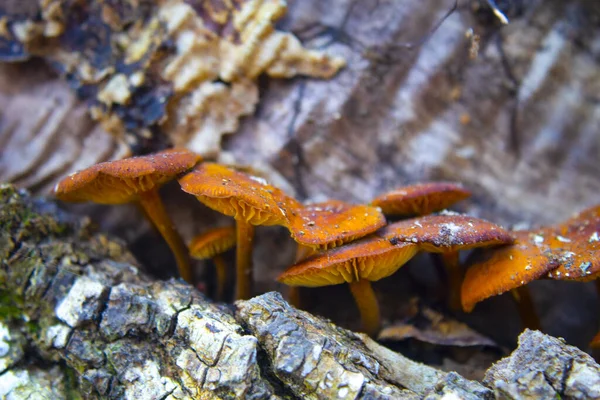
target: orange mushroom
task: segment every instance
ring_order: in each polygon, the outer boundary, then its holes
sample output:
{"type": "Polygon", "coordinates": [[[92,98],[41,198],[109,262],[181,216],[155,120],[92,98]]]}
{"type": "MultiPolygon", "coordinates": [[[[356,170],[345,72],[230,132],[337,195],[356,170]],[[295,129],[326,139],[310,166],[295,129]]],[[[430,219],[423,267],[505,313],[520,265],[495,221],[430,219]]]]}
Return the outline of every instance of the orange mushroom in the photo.
{"type": "Polygon", "coordinates": [[[80,202],[89,201],[101,204],[121,204],[137,201],[173,251],[181,277],[189,282],[193,280],[186,246],[178,233],[174,228],[159,196],[158,189],[165,183],[175,178],[180,174],[190,169],[202,160],[200,156],[187,150],[170,149],[155,154],[102,163],[70,175],[55,186],[54,191],[57,197],[62,200],[72,202],[80,202]]]}
{"type": "Polygon", "coordinates": [[[236,240],[236,231],[235,227],[222,227],[212,229],[193,238],[189,246],[190,253],[193,258],[202,260],[207,259],[211,259],[215,265],[217,278],[217,289],[216,298],[223,301],[225,288],[227,280],[227,266],[222,256],[222,254],[235,246],[236,240]]]}
{"type": "Polygon", "coordinates": [[[204,163],[178,180],[184,191],[195,196],[201,202],[207,206],[219,212],[233,217],[236,221],[236,271],[237,275],[236,284],[236,299],[248,299],[252,292],[252,245],[255,225],[288,225],[287,209],[296,205],[295,201],[278,189],[268,184],[261,178],[249,175],[215,163],[204,163]]]}
{"type": "Polygon", "coordinates": [[[600,349],[600,332],[598,332],[589,344],[591,348],[596,349],[600,349]]]}
{"type": "MultiPolygon", "coordinates": [[[[385,218],[378,208],[362,205],[355,205],[337,200],[329,200],[324,202],[291,208],[288,216],[289,222],[289,228],[292,237],[298,244],[296,258],[297,262],[319,251],[333,248],[365,236],[374,232],[386,224],[385,218]]],[[[300,307],[301,303],[300,294],[298,287],[290,287],[288,298],[289,302],[296,307],[300,307]]]]}
{"type": "Polygon", "coordinates": [[[377,300],[370,283],[391,275],[417,253],[417,246],[411,243],[400,243],[393,245],[387,240],[373,236],[317,254],[294,265],[278,277],[278,281],[291,286],[318,287],[345,283],[349,283],[351,291],[354,297],[360,312],[364,331],[374,337],[380,329],[380,315],[377,300]]]}
{"type": "Polygon", "coordinates": [[[306,256],[316,251],[330,249],[365,236],[374,232],[386,224],[385,217],[378,208],[362,205],[353,205],[336,199],[308,205],[291,210],[289,217],[289,228],[292,238],[300,245],[310,250],[306,256]]]}
{"type": "MultiPolygon", "coordinates": [[[[563,280],[594,280],[600,273],[600,206],[596,206],[580,213],[564,223],[553,227],[548,227],[533,231],[514,232],[516,239],[513,245],[491,250],[484,260],[470,267],[466,274],[461,291],[463,308],[469,313],[477,303],[489,297],[516,289],[524,293],[523,286],[532,281],[544,277],[563,280]]],[[[527,316],[527,312],[522,311],[522,315],[527,316]]]]}
{"type": "Polygon", "coordinates": [[[464,271],[459,262],[459,251],[482,247],[494,246],[513,242],[513,238],[509,232],[497,225],[481,219],[459,214],[443,214],[441,215],[431,215],[393,223],[380,230],[377,234],[395,243],[400,242],[409,242],[418,244],[419,250],[436,253],[442,253],[449,276],[450,296],[449,302],[451,307],[455,309],[460,309],[460,287],[464,275],[464,271]]]}
{"type": "Polygon", "coordinates": [[[563,280],[589,281],[597,278],[600,274],[600,205],[587,209],[575,215],[564,223],[554,227],[547,244],[551,249],[553,253],[561,262],[559,267],[555,269],[547,276],[552,279],[563,280]]]}
{"type": "Polygon", "coordinates": [[[429,214],[433,212],[442,210],[457,202],[470,197],[471,193],[459,184],[447,182],[432,182],[402,187],[383,194],[375,198],[371,204],[374,206],[380,207],[385,215],[404,217],[416,216],[429,214]]]}

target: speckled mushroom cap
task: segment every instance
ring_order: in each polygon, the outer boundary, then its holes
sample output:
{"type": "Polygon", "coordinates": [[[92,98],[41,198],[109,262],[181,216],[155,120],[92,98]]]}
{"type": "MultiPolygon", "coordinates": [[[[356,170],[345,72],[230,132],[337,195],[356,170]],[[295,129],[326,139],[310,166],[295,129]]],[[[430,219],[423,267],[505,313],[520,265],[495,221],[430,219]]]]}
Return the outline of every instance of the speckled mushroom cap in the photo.
{"type": "Polygon", "coordinates": [[[555,227],[550,234],[537,239],[550,249],[552,253],[561,261],[560,266],[549,273],[548,278],[563,280],[590,280],[598,278],[600,274],[600,204],[579,213],[564,223],[555,227]]]}
{"type": "Polygon", "coordinates": [[[219,254],[223,253],[235,246],[236,242],[236,227],[222,227],[220,228],[215,228],[197,236],[190,242],[189,249],[191,256],[197,259],[209,259],[214,257],[219,254]]]}
{"type": "Polygon", "coordinates": [[[374,232],[386,224],[385,217],[378,208],[362,205],[355,205],[337,200],[329,200],[329,201],[307,205],[290,213],[289,217],[290,223],[289,228],[293,239],[300,244],[314,248],[321,249],[333,248],[365,236],[374,232]]]}
{"type": "Polygon", "coordinates": [[[355,282],[361,279],[375,281],[391,275],[415,255],[417,251],[417,246],[411,243],[399,243],[393,246],[389,241],[376,237],[369,237],[313,256],[294,265],[278,277],[278,281],[291,286],[298,286],[315,287],[355,282]]]}
{"type": "Polygon", "coordinates": [[[540,239],[545,233],[541,231],[532,232],[524,231],[518,231],[513,233],[515,240],[514,244],[487,250],[481,255],[485,258],[468,268],[461,289],[461,300],[464,311],[470,312],[477,303],[489,297],[497,295],[524,285],[543,276],[560,265],[560,260],[551,253],[546,252],[544,246],[540,245],[540,239]]]}
{"type": "Polygon", "coordinates": [[[405,217],[423,215],[442,210],[457,202],[470,197],[471,193],[459,184],[447,182],[432,182],[428,183],[418,184],[399,188],[376,197],[371,204],[374,206],[380,207],[385,215],[405,217]]]}
{"type": "Polygon", "coordinates": [[[197,199],[209,207],[219,212],[247,222],[253,225],[280,225],[287,226],[288,222],[287,216],[289,208],[296,207],[296,201],[286,195],[279,189],[267,184],[264,179],[243,173],[215,163],[203,163],[178,180],[184,191],[197,197],[197,199]]]}
{"type": "Polygon", "coordinates": [[[410,242],[418,244],[420,249],[431,252],[446,252],[511,243],[513,238],[510,232],[499,226],[479,218],[457,214],[431,215],[390,224],[376,233],[376,234],[393,242],[410,242]]]}
{"type": "Polygon", "coordinates": [[[145,156],[134,157],[120,160],[101,163],[70,175],[55,186],[54,191],[58,198],[65,201],[77,202],[90,201],[101,204],[121,204],[135,200],[138,193],[158,187],[188,170],[201,161],[201,156],[186,150],[171,149],[165,151],[145,156]]]}

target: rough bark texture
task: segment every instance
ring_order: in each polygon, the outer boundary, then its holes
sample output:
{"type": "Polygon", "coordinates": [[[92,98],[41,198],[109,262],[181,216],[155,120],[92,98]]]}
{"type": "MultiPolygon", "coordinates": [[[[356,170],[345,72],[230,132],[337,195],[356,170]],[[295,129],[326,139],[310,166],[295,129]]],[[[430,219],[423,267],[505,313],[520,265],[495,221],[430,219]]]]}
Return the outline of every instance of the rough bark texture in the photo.
{"type": "MultiPolygon", "coordinates": [[[[0,273],[0,368],[0,395],[13,400],[45,395],[56,399],[77,395],[87,398],[207,399],[220,398],[395,399],[494,399],[494,392],[482,384],[414,362],[381,346],[367,337],[340,328],[328,321],[291,307],[275,291],[237,304],[234,308],[213,304],[191,286],[180,281],[153,281],[138,271],[135,262],[120,242],[90,231],[86,221],[81,222],[57,210],[52,203],[34,200],[8,184],[0,187],[0,251],[2,262],[0,273]]],[[[501,398],[519,398],[549,391],[548,385],[565,398],[594,398],[600,394],[600,368],[589,356],[557,339],[528,330],[521,338],[521,348],[489,370],[486,381],[501,398]]]]}

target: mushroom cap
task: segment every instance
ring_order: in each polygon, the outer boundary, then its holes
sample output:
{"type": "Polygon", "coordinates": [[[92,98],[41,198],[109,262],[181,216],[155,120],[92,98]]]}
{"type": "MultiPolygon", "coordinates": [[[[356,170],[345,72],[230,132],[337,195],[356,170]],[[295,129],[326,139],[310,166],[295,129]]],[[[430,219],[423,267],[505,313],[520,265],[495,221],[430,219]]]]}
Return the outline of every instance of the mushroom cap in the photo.
{"type": "Polygon", "coordinates": [[[303,245],[322,250],[339,246],[344,243],[352,241],[374,232],[386,224],[385,217],[378,208],[362,205],[355,205],[337,200],[330,200],[325,202],[317,203],[298,208],[291,212],[289,216],[289,229],[294,240],[303,245]]]}
{"type": "Polygon", "coordinates": [[[418,251],[417,246],[411,243],[400,243],[393,245],[387,240],[373,236],[317,254],[294,265],[278,277],[278,281],[291,286],[297,286],[316,287],[355,282],[361,279],[376,281],[391,275],[415,255],[418,251]]]}
{"type": "Polygon", "coordinates": [[[539,238],[543,231],[532,232],[526,231],[518,231],[513,233],[516,241],[511,245],[504,246],[488,250],[482,255],[487,258],[468,268],[461,288],[461,300],[463,308],[466,312],[470,312],[477,303],[489,297],[497,295],[526,284],[543,276],[560,264],[559,260],[550,253],[544,251],[544,246],[539,246],[539,238]]]}
{"type": "Polygon", "coordinates": [[[101,163],[70,175],[55,186],[54,191],[58,198],[65,201],[76,202],[90,201],[101,204],[121,204],[135,200],[138,193],[144,192],[160,186],[196,165],[203,158],[195,153],[182,149],[171,149],[157,153],[148,155],[101,163]]]}
{"type": "Polygon", "coordinates": [[[209,259],[214,257],[219,254],[223,253],[235,246],[236,242],[236,227],[222,227],[212,229],[193,238],[189,246],[190,255],[194,258],[199,259],[209,259]]]}
{"type": "Polygon", "coordinates": [[[209,207],[221,213],[231,216],[237,220],[243,220],[253,225],[280,225],[287,226],[288,222],[287,216],[289,210],[299,206],[297,202],[279,189],[267,184],[263,178],[255,177],[215,163],[203,163],[178,180],[184,191],[197,197],[197,199],[209,207]]]}
{"type": "Polygon", "coordinates": [[[455,214],[432,215],[391,223],[376,234],[394,242],[407,242],[418,243],[420,250],[432,252],[446,252],[511,243],[513,238],[510,232],[497,225],[481,219],[465,215],[455,214]]]}
{"type": "Polygon", "coordinates": [[[594,349],[596,349],[600,348],[600,331],[599,331],[592,340],[589,344],[590,347],[594,349]]]}
{"type": "Polygon", "coordinates": [[[431,182],[402,187],[383,194],[375,198],[371,204],[380,207],[385,215],[404,216],[416,216],[429,214],[433,212],[442,210],[457,202],[470,197],[471,193],[460,184],[448,182],[431,182]]]}
{"type": "Polygon", "coordinates": [[[548,277],[552,279],[565,280],[582,280],[586,281],[596,279],[600,273],[600,205],[587,209],[575,215],[564,223],[554,227],[550,236],[544,238],[544,244],[548,246],[556,257],[561,261],[560,266],[549,273],[548,277]]]}

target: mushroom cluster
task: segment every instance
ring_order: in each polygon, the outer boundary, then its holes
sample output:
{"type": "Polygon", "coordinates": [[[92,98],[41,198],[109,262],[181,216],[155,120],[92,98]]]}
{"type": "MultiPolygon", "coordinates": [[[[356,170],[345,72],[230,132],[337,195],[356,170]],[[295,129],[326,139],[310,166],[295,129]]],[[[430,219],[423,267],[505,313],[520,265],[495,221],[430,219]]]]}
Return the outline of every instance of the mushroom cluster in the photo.
{"type": "Polygon", "coordinates": [[[295,263],[278,277],[278,281],[293,288],[348,284],[360,312],[363,330],[374,337],[381,327],[378,302],[370,283],[392,275],[419,252],[426,252],[441,256],[447,269],[450,307],[470,312],[478,301],[510,290],[519,302],[524,325],[531,327],[540,327],[524,284],[545,276],[551,279],[590,280],[600,277],[599,247],[600,243],[600,206],[586,210],[563,224],[534,231],[510,231],[482,219],[447,211],[447,207],[470,196],[469,191],[455,183],[437,182],[402,187],[379,196],[368,205],[352,204],[337,200],[305,205],[252,173],[211,162],[203,162],[199,156],[186,150],[169,150],[156,154],[99,164],[67,177],[54,188],[57,197],[66,201],[92,201],[105,204],[138,203],[172,249],[182,278],[192,283],[193,278],[188,259],[189,255],[197,259],[212,259],[216,267],[218,300],[224,300],[228,269],[219,255],[232,248],[236,247],[236,274],[235,299],[246,299],[252,296],[252,257],[255,226],[278,225],[285,227],[298,246],[295,263]],[[211,229],[198,236],[186,247],[171,223],[158,196],[158,187],[172,179],[177,179],[183,191],[194,196],[208,207],[234,219],[235,226],[211,229]],[[459,251],[492,246],[483,253],[486,258],[467,269],[459,261],[459,251]]]}

